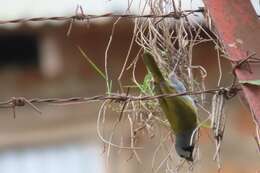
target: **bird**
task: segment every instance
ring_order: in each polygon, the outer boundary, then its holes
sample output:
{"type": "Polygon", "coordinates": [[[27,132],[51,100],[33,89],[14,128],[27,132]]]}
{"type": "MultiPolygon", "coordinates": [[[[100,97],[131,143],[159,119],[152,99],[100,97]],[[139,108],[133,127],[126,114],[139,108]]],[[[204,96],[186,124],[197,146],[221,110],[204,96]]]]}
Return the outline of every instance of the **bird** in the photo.
{"type": "MultiPolygon", "coordinates": [[[[186,95],[185,96],[165,97],[158,97],[160,107],[166,116],[175,135],[175,148],[176,152],[180,157],[192,162],[194,159],[193,154],[195,143],[193,139],[194,134],[196,130],[198,124],[197,117],[197,108],[193,99],[190,96],[186,95]]],[[[160,95],[165,94],[176,94],[186,92],[186,89],[184,85],[177,77],[174,72],[170,73],[169,80],[166,80],[163,75],[155,61],[155,60],[152,54],[144,51],[143,58],[143,62],[147,69],[153,76],[154,90],[154,94],[160,95]]]]}

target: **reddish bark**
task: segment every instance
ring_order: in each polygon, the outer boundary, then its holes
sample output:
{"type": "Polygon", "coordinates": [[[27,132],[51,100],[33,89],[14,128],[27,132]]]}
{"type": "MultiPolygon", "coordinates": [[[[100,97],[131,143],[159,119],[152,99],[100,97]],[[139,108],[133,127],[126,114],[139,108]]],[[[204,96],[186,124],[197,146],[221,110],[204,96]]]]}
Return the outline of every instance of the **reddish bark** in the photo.
{"type": "MultiPolygon", "coordinates": [[[[237,62],[246,58],[247,52],[256,52],[256,57],[260,58],[260,24],[256,14],[251,4],[250,0],[203,0],[208,11],[212,19],[214,27],[228,54],[231,61],[237,62]]],[[[248,85],[243,85],[243,91],[249,105],[256,116],[259,126],[260,124],[260,86],[248,85]]],[[[251,72],[246,68],[242,66],[236,69],[235,72],[239,80],[255,80],[260,79],[260,65],[250,64],[251,72]]]]}

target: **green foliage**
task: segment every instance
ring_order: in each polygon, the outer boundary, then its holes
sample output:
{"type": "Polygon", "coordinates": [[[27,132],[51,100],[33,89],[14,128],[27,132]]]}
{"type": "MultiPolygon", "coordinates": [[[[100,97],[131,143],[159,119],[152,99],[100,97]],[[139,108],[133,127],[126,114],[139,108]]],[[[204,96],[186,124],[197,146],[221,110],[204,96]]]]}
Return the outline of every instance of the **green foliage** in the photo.
{"type": "Polygon", "coordinates": [[[260,80],[242,80],[238,82],[241,84],[249,84],[253,85],[260,86],[260,80]]]}
{"type": "Polygon", "coordinates": [[[112,92],[112,83],[113,85],[112,80],[107,80],[106,78],[107,88],[107,94],[111,94],[112,92]]]}
{"type": "Polygon", "coordinates": [[[143,83],[139,84],[137,84],[137,86],[140,90],[142,93],[149,95],[153,95],[153,89],[152,80],[153,78],[151,73],[149,71],[144,78],[143,83]]]}

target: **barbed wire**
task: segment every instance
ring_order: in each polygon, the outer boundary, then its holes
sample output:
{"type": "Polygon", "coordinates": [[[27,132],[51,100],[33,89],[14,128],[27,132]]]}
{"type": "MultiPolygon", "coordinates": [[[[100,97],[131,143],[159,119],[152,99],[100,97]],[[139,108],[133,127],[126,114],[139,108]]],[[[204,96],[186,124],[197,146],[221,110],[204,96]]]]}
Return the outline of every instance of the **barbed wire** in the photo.
{"type": "Polygon", "coordinates": [[[13,97],[10,99],[6,101],[0,102],[0,108],[13,108],[14,118],[15,116],[15,108],[18,107],[22,107],[27,105],[34,109],[36,112],[41,113],[40,109],[35,106],[34,104],[38,104],[42,103],[60,105],[76,104],[88,102],[99,101],[110,100],[116,102],[122,102],[139,101],[143,101],[156,99],[174,97],[188,95],[196,95],[205,93],[209,93],[213,94],[217,92],[223,94],[226,99],[229,99],[235,96],[240,89],[241,88],[235,87],[231,88],[222,88],[210,89],[202,91],[190,91],[181,93],[165,94],[150,96],[136,96],[125,94],[112,93],[110,94],[104,95],[100,95],[89,97],[81,97],[59,98],[38,98],[28,99],[24,97],[13,97]]]}
{"type": "Polygon", "coordinates": [[[202,13],[204,12],[204,8],[201,7],[195,10],[184,10],[180,12],[172,12],[162,15],[146,14],[142,15],[134,14],[124,14],[110,13],[100,14],[102,15],[84,14],[83,12],[70,16],[66,16],[46,17],[42,17],[28,18],[24,18],[9,20],[0,20],[0,25],[8,24],[21,23],[33,22],[42,21],[72,21],[70,20],[77,21],[81,21],[86,20],[88,21],[93,19],[104,18],[151,18],[168,18],[173,17],[171,18],[179,19],[183,17],[186,17],[194,13],[202,13]]]}

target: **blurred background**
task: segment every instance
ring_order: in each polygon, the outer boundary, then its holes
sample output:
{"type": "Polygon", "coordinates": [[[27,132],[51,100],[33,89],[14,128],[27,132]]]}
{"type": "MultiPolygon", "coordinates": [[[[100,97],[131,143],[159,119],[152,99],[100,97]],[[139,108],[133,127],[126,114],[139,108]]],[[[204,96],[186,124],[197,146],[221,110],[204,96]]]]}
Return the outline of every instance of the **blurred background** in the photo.
{"type": "MultiPolygon", "coordinates": [[[[115,173],[151,172],[151,165],[153,153],[160,137],[150,138],[144,135],[140,137],[140,145],[145,146],[145,151],[140,151],[142,164],[131,158],[131,152],[112,149],[108,161],[102,141],[98,138],[96,130],[97,126],[96,122],[100,104],[99,102],[62,106],[41,104],[37,105],[43,113],[40,115],[29,107],[16,108],[16,116],[15,120],[11,109],[0,109],[0,173],[7,173],[72,173],[115,173]]],[[[70,26],[70,22],[34,22],[0,25],[0,101],[4,101],[14,97],[22,96],[28,98],[52,98],[59,97],[63,98],[77,96],[92,96],[106,93],[105,81],[93,69],[75,46],[79,45],[100,68],[104,70],[104,56],[111,31],[115,19],[100,19],[89,22],[73,22],[70,35],[65,36],[70,26]]],[[[256,143],[254,139],[255,127],[250,114],[236,97],[226,104],[226,111],[228,115],[227,125],[222,148],[222,159],[223,173],[255,173],[260,170],[260,158],[256,143]]],[[[71,0],[55,1],[11,0],[7,1],[1,0],[2,4],[0,8],[0,20],[7,20],[21,18],[61,16],[74,15],[77,4],[81,6],[86,14],[100,14],[114,12],[123,13],[127,8],[128,0],[71,0]]],[[[126,56],[131,40],[134,23],[129,19],[122,19],[117,25],[109,53],[109,75],[114,81],[118,77],[126,56]]],[[[212,43],[206,42],[194,48],[194,64],[200,64],[208,70],[208,75],[206,82],[208,87],[216,86],[216,74],[218,74],[216,52],[212,43]]],[[[196,167],[195,172],[217,172],[217,165],[212,159],[214,152],[214,143],[209,139],[207,130],[203,130],[201,134],[201,159],[196,167]]],[[[224,76],[222,81],[223,85],[229,85],[232,77],[230,64],[223,59],[222,63],[224,76]]],[[[186,0],[183,7],[187,9],[203,6],[202,1],[191,1],[186,0]]],[[[142,63],[138,63],[136,78],[141,81],[146,73],[142,63]]],[[[130,72],[126,72],[123,77],[123,81],[130,84],[131,78],[130,72]]],[[[130,140],[129,130],[123,129],[120,134],[130,140]]],[[[251,0],[257,12],[259,10],[259,0],[251,0]]],[[[134,44],[131,55],[132,58],[137,54],[138,46],[134,44]]],[[[108,127],[112,126],[115,116],[108,117],[108,127]]],[[[132,13],[138,5],[134,3],[132,13]]],[[[163,168],[158,172],[164,172],[163,168]]]]}

